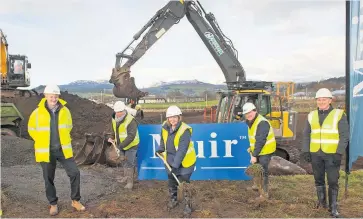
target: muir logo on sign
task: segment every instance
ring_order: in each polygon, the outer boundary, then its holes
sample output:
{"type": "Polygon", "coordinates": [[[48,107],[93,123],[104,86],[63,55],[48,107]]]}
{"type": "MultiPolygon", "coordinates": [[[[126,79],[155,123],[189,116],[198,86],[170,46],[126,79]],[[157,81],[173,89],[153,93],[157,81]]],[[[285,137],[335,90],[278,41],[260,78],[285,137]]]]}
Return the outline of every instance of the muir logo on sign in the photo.
{"type": "MultiPolygon", "coordinates": [[[[250,178],[245,175],[244,171],[250,163],[250,157],[246,150],[249,146],[248,134],[248,126],[244,123],[232,123],[228,124],[189,124],[193,129],[192,139],[197,153],[197,162],[195,170],[192,176],[192,180],[249,180],[250,178]]],[[[140,143],[138,153],[138,176],[140,180],[147,180],[151,179],[166,180],[167,176],[165,168],[160,158],[156,157],[155,153],[160,144],[161,134],[161,125],[139,125],[140,143]]]]}

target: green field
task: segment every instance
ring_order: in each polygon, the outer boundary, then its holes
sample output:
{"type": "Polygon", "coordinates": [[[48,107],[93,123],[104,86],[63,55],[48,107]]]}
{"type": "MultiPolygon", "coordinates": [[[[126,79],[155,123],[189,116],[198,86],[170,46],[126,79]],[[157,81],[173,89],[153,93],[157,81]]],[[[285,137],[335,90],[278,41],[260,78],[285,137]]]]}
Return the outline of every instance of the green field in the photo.
{"type": "Polygon", "coordinates": [[[207,106],[208,107],[213,106],[218,104],[218,100],[212,100],[210,101],[195,102],[183,103],[151,103],[139,104],[141,105],[143,109],[165,109],[171,105],[176,105],[182,109],[202,109],[207,106]]]}

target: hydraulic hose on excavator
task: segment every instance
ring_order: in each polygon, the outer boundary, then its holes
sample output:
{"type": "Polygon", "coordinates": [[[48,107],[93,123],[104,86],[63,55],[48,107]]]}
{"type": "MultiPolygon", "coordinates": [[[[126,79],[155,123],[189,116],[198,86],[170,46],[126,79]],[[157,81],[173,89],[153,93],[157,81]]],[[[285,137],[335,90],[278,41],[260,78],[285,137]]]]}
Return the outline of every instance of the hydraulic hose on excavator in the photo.
{"type": "Polygon", "coordinates": [[[222,32],[213,14],[206,12],[198,1],[186,0],[169,1],[166,5],[156,12],[154,16],[134,35],[132,41],[120,52],[116,54],[116,60],[109,83],[114,84],[113,93],[117,98],[126,98],[137,99],[145,96],[148,94],[140,90],[136,87],[134,78],[130,76],[130,69],[156,42],[162,38],[169,29],[180,22],[180,20],[186,17],[220,67],[225,77],[228,88],[233,89],[241,83],[245,81],[245,72],[241,64],[238,60],[238,53],[230,39],[222,32]],[[134,48],[130,46],[142,36],[142,39],[134,48]],[[132,50],[130,55],[125,53],[132,50]],[[121,62],[127,60],[123,63],[121,62]]]}

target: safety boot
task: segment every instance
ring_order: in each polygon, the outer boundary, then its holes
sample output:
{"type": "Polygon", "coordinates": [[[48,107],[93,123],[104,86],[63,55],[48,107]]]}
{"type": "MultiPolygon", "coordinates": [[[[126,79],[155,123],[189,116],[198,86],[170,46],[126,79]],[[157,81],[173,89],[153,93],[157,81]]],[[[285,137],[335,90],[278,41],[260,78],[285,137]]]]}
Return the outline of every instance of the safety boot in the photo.
{"type": "Polygon", "coordinates": [[[253,185],[251,187],[247,187],[247,190],[250,191],[258,191],[258,188],[255,182],[256,181],[253,181],[253,185]]]}
{"type": "Polygon", "coordinates": [[[184,191],[184,198],[185,206],[183,212],[184,217],[190,217],[190,216],[192,212],[192,200],[188,190],[186,188],[184,191]]]}
{"type": "Polygon", "coordinates": [[[329,187],[328,193],[329,199],[329,212],[331,213],[330,215],[335,218],[339,218],[338,206],[337,201],[338,203],[338,189],[334,189],[329,187]]]}
{"type": "Polygon", "coordinates": [[[126,175],[127,169],[125,168],[123,168],[123,176],[122,176],[116,180],[120,183],[125,183],[127,180],[127,176],[126,175]]]}
{"type": "Polygon", "coordinates": [[[263,179],[263,197],[267,199],[269,199],[269,187],[268,189],[269,185],[269,181],[268,176],[264,176],[263,179]]]}
{"type": "Polygon", "coordinates": [[[52,216],[54,216],[58,214],[58,209],[57,205],[51,205],[50,207],[49,214],[52,216]]]}
{"type": "Polygon", "coordinates": [[[318,208],[322,208],[326,209],[327,208],[326,195],[326,187],[324,186],[316,186],[317,197],[318,199],[316,206],[317,210],[318,208]]]}
{"type": "Polygon", "coordinates": [[[167,205],[168,210],[172,209],[178,205],[177,196],[177,192],[175,188],[169,188],[169,193],[170,197],[169,201],[167,205]]]}
{"type": "Polygon", "coordinates": [[[133,188],[134,176],[134,168],[127,168],[126,174],[127,180],[126,179],[127,183],[126,186],[123,188],[127,189],[131,189],[133,188]]]}
{"type": "Polygon", "coordinates": [[[72,207],[73,207],[78,211],[85,211],[85,207],[78,201],[72,200],[72,207]]]}

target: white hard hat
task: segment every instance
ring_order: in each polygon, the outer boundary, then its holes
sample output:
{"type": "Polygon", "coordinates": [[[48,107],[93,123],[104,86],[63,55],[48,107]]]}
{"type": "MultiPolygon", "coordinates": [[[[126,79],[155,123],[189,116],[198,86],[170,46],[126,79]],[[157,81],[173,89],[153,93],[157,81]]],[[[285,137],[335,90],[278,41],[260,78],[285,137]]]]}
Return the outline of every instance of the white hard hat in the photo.
{"type": "Polygon", "coordinates": [[[250,112],[255,109],[256,109],[255,105],[252,103],[248,102],[244,104],[243,107],[243,112],[241,113],[246,114],[250,112]]]}
{"type": "Polygon", "coordinates": [[[166,114],[166,116],[167,118],[173,116],[181,115],[182,113],[179,107],[178,107],[174,105],[172,106],[171,106],[167,109],[166,114]]]}
{"type": "Polygon", "coordinates": [[[49,84],[51,85],[47,85],[45,88],[43,93],[46,94],[55,94],[60,95],[60,89],[57,85],[49,84]]]}
{"type": "Polygon", "coordinates": [[[316,93],[315,99],[316,98],[333,98],[332,94],[329,89],[325,88],[323,88],[319,89],[316,93]]]}
{"type": "Polygon", "coordinates": [[[114,105],[114,111],[116,112],[120,112],[125,110],[126,108],[126,106],[124,102],[122,101],[117,101],[114,105]]]}

